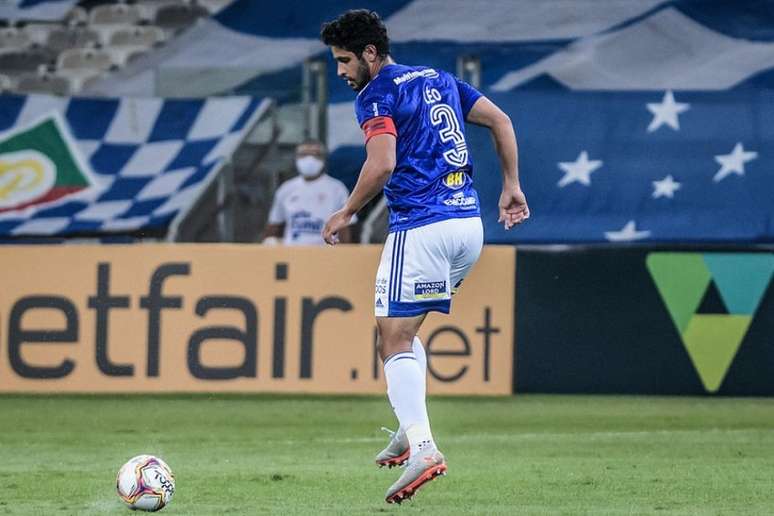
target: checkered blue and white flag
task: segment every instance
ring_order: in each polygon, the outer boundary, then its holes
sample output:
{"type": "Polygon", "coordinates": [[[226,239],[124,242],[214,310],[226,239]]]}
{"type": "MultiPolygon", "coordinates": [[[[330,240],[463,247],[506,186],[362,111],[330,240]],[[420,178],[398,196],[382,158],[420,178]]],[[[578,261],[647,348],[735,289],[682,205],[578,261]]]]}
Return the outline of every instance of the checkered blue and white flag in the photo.
{"type": "Polygon", "coordinates": [[[193,100],[169,100],[153,98],[89,99],[31,95],[27,96],[0,96],[0,237],[115,233],[150,229],[163,231],[194,202],[268,106],[268,101],[249,97],[228,97],[193,100]]]}

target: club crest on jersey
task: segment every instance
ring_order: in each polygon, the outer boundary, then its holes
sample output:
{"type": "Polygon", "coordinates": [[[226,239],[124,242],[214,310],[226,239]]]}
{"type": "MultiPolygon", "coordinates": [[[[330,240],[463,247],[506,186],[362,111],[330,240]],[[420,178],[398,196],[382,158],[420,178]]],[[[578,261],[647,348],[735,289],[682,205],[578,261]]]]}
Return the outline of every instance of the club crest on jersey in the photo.
{"type": "Polygon", "coordinates": [[[446,281],[437,281],[433,282],[414,282],[414,298],[417,300],[443,299],[447,297],[447,286],[446,281]]]}
{"type": "Polygon", "coordinates": [[[464,172],[461,171],[451,172],[452,173],[447,174],[443,181],[444,185],[449,188],[454,189],[459,189],[465,185],[465,181],[464,172]]]}

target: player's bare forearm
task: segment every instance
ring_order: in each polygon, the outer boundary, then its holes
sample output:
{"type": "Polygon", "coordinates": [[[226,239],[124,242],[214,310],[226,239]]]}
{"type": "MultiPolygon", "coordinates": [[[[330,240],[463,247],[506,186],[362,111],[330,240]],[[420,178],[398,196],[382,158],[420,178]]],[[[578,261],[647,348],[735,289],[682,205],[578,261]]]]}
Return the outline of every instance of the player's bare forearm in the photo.
{"type": "Polygon", "coordinates": [[[510,117],[485,97],[481,97],[475,102],[466,119],[469,122],[489,128],[493,138],[496,151],[500,162],[503,180],[502,192],[498,203],[499,213],[498,222],[502,222],[506,231],[529,218],[530,214],[525,195],[521,189],[518,171],[518,151],[515,133],[510,117]]]}
{"type": "Polygon", "coordinates": [[[395,137],[389,134],[380,134],[369,139],[366,146],[367,152],[367,158],[362,167],[358,180],[343,209],[351,215],[356,213],[372,199],[381,192],[391,175],[396,163],[395,148],[395,137]]]}
{"type": "Polygon", "coordinates": [[[380,134],[370,138],[366,144],[367,158],[362,168],[357,182],[343,208],[332,215],[328,220],[323,228],[322,235],[326,243],[333,245],[340,242],[339,232],[348,226],[352,216],[356,213],[380,192],[389,179],[395,167],[396,161],[395,149],[396,145],[395,137],[391,134],[380,134]]]}
{"type": "Polygon", "coordinates": [[[518,148],[514,129],[510,117],[485,97],[481,97],[475,102],[468,115],[466,120],[471,123],[489,128],[493,138],[496,152],[500,162],[504,187],[519,187],[518,162],[518,148]]]}
{"type": "Polygon", "coordinates": [[[510,118],[505,114],[505,119],[499,121],[491,128],[491,132],[500,162],[504,185],[519,186],[518,165],[518,148],[514,130],[510,118]]]}

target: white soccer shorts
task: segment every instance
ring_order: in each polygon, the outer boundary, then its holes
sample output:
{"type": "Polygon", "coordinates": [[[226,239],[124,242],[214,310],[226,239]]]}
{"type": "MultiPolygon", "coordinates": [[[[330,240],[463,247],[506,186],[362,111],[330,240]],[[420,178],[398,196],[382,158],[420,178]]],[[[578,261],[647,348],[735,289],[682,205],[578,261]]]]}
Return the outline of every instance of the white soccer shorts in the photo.
{"type": "Polygon", "coordinates": [[[384,246],[376,278],[375,293],[375,316],[380,317],[409,317],[432,311],[449,313],[452,295],[480,256],[483,244],[483,226],[479,217],[449,219],[403,231],[390,232],[384,246]]]}

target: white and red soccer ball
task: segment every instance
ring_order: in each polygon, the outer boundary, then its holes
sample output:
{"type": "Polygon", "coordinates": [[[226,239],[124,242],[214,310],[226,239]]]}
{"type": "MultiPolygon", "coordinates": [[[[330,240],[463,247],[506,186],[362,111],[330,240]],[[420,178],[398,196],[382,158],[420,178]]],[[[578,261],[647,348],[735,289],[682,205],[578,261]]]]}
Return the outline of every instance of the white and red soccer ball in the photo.
{"type": "Polygon", "coordinates": [[[171,502],[175,492],[175,480],[174,475],[168,465],[160,458],[150,455],[139,455],[131,459],[121,467],[117,475],[116,488],[118,496],[132,509],[152,512],[160,510],[171,502]]]}

